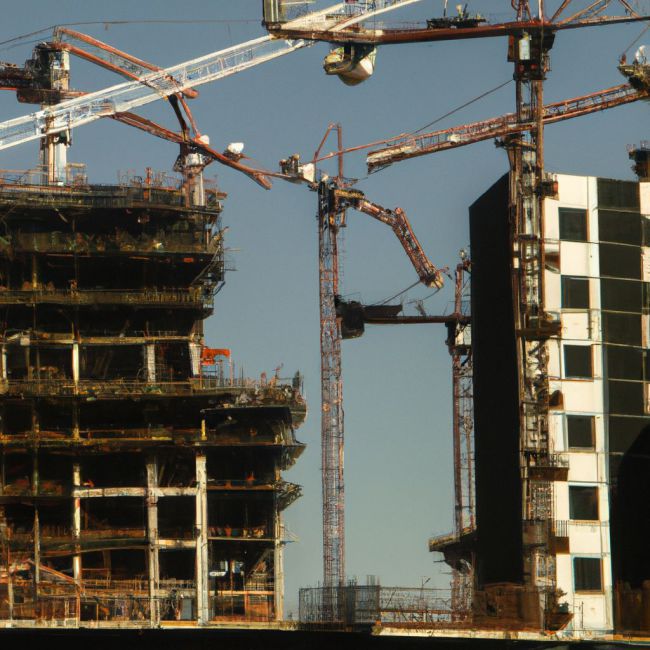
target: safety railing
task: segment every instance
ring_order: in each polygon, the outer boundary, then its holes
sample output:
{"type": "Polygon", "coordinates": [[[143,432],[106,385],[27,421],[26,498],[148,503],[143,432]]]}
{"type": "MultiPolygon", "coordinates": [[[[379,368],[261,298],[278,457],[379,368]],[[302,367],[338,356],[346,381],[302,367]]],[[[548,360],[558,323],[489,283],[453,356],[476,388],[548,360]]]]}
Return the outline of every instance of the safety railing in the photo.
{"type": "Polygon", "coordinates": [[[0,286],[0,304],[30,304],[53,303],[84,305],[133,305],[138,304],[180,306],[190,306],[207,309],[211,309],[213,305],[213,298],[212,291],[199,287],[194,287],[187,289],[152,290],[134,291],[106,290],[102,289],[88,290],[68,289],[70,290],[52,289],[46,287],[29,290],[15,290],[0,286]]]}
{"type": "Polygon", "coordinates": [[[351,585],[340,587],[300,588],[299,597],[300,622],[307,624],[333,623],[342,625],[371,624],[399,625],[409,627],[426,627],[450,625],[452,618],[452,598],[450,589],[403,588],[399,587],[384,587],[377,585],[351,585]]]}
{"type": "Polygon", "coordinates": [[[9,201],[31,207],[48,206],[65,207],[110,208],[159,207],[201,213],[213,213],[222,211],[222,206],[217,193],[211,192],[207,194],[208,200],[205,206],[188,205],[184,191],[176,188],[165,188],[143,185],[139,186],[107,185],[97,184],[81,186],[77,185],[43,185],[27,171],[24,175],[15,177],[5,176],[0,171],[0,204],[9,201]]]}
{"type": "Polygon", "coordinates": [[[156,254],[179,253],[198,253],[215,255],[221,249],[222,241],[220,236],[213,237],[210,241],[206,241],[205,231],[198,230],[190,233],[167,233],[159,237],[146,236],[134,237],[126,233],[107,236],[76,234],[58,232],[42,233],[16,233],[0,241],[0,252],[4,250],[31,253],[66,253],[82,255],[93,253],[99,254],[126,253],[134,252],[156,254]]]}

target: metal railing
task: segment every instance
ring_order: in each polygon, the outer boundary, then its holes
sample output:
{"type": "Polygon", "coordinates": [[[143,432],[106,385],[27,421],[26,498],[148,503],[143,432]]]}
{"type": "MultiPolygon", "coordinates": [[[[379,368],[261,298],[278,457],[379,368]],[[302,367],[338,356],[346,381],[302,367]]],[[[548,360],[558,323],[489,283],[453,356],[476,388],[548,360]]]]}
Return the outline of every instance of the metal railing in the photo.
{"type": "Polygon", "coordinates": [[[211,192],[207,194],[207,202],[205,206],[188,205],[185,193],[179,188],[166,188],[143,185],[121,185],[103,184],[81,185],[42,185],[40,173],[28,170],[21,175],[15,177],[4,175],[0,170],[0,204],[8,202],[36,207],[48,206],[63,207],[110,208],[116,209],[142,206],[150,208],[156,206],[193,212],[212,214],[221,212],[222,206],[217,193],[211,192]]]}
{"type": "Polygon", "coordinates": [[[182,305],[189,305],[210,310],[213,306],[213,296],[211,290],[207,290],[202,287],[193,287],[186,289],[152,290],[130,291],[95,289],[97,290],[68,290],[40,288],[29,290],[13,290],[0,287],[0,304],[15,304],[60,303],[82,305],[148,304],[177,306],[182,305]]]}
{"type": "Polygon", "coordinates": [[[356,625],[379,624],[428,627],[449,625],[452,620],[452,605],[450,589],[439,589],[384,587],[377,585],[360,586],[356,585],[329,588],[325,587],[299,589],[299,598],[300,622],[306,624],[329,624],[356,625]]]}
{"type": "Polygon", "coordinates": [[[149,236],[133,237],[127,233],[107,236],[89,236],[79,233],[48,232],[44,233],[16,233],[7,237],[7,243],[0,242],[4,248],[22,252],[47,252],[84,254],[91,253],[126,253],[130,252],[162,254],[171,253],[200,253],[213,255],[221,249],[222,237],[215,236],[208,242],[205,238],[205,231],[197,230],[195,232],[167,233],[159,237],[149,236]]]}

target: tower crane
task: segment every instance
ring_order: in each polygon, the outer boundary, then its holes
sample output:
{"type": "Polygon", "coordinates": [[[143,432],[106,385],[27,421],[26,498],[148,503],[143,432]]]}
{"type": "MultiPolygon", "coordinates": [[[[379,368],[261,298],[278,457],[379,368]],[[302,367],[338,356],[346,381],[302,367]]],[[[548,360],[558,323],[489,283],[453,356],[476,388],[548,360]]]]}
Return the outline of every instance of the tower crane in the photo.
{"type": "Polygon", "coordinates": [[[403,248],[422,283],[429,287],[442,288],[445,269],[439,269],[429,260],[413,231],[405,213],[401,208],[388,209],[368,200],[363,192],[353,188],[343,175],[343,155],[339,153],[338,174],[332,178],[324,176],[317,181],[315,164],[330,133],[336,132],[339,149],[342,145],[342,130],[340,124],[330,124],[310,164],[301,165],[299,156],[295,154],[279,162],[285,180],[307,184],[310,189],[318,193],[320,339],[321,355],[321,431],[323,530],[323,581],[324,589],[323,612],[325,620],[337,620],[342,604],[339,600],[337,588],[345,583],[344,443],[343,384],[341,366],[341,340],[347,337],[344,303],[340,298],[339,275],[340,270],[338,237],[341,229],[347,225],[347,210],[354,209],[390,226],[403,248]]]}
{"type": "MultiPolygon", "coordinates": [[[[49,168],[48,182],[61,182],[61,170],[65,165],[65,147],[69,145],[69,130],[104,117],[112,117],[162,137],[170,134],[143,118],[131,118],[131,111],[159,99],[176,96],[183,107],[185,97],[196,96],[195,87],[224,78],[306,47],[311,43],[303,40],[282,40],[268,35],[162,69],[77,32],[59,28],[54,44],[48,43],[37,46],[34,58],[22,68],[9,64],[0,64],[0,89],[16,90],[19,100],[44,104],[39,111],[0,123],[0,150],[35,140],[45,140],[46,163],[49,168]],[[130,81],[90,93],[73,92],[68,88],[69,68],[67,52],[82,57],[127,77],[130,81]]],[[[372,17],[420,0],[375,0],[351,14],[347,2],[341,2],[315,12],[308,13],[286,23],[290,28],[301,29],[316,25],[320,31],[346,29],[372,17]]],[[[210,149],[205,139],[194,135],[188,145],[198,152],[245,173],[268,189],[270,183],[264,175],[210,149]]]]}

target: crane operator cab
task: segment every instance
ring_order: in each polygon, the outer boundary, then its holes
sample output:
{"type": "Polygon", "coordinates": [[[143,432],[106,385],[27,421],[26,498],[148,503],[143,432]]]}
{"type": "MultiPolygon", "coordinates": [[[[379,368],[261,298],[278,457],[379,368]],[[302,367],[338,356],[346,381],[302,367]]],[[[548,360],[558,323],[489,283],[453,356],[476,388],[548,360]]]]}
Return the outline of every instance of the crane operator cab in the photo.
{"type": "Polygon", "coordinates": [[[331,50],[324,60],[323,67],[327,75],[337,75],[342,82],[350,86],[358,85],[369,78],[374,72],[376,56],[376,47],[362,44],[346,44],[331,50]]]}

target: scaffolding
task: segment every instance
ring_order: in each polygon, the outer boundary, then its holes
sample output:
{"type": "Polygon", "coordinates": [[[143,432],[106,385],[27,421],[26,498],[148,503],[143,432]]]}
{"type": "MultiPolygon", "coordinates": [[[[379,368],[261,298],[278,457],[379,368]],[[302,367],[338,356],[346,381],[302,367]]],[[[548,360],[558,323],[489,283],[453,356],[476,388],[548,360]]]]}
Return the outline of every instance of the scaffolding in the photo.
{"type": "Polygon", "coordinates": [[[230,350],[205,347],[202,322],[212,311],[213,297],[223,282],[225,267],[220,216],[224,195],[216,189],[206,205],[192,206],[182,184],[148,172],[142,181],[131,177],[116,186],[26,184],[29,176],[17,175],[0,186],[6,229],[0,248],[0,303],[9,307],[3,318],[0,355],[0,626],[33,625],[44,627],[145,627],[214,624],[233,621],[270,622],[283,617],[282,552],[285,541],[281,512],[301,495],[301,488],[281,478],[304,450],[294,434],[306,415],[301,376],[248,379],[233,364],[230,350]]]}

